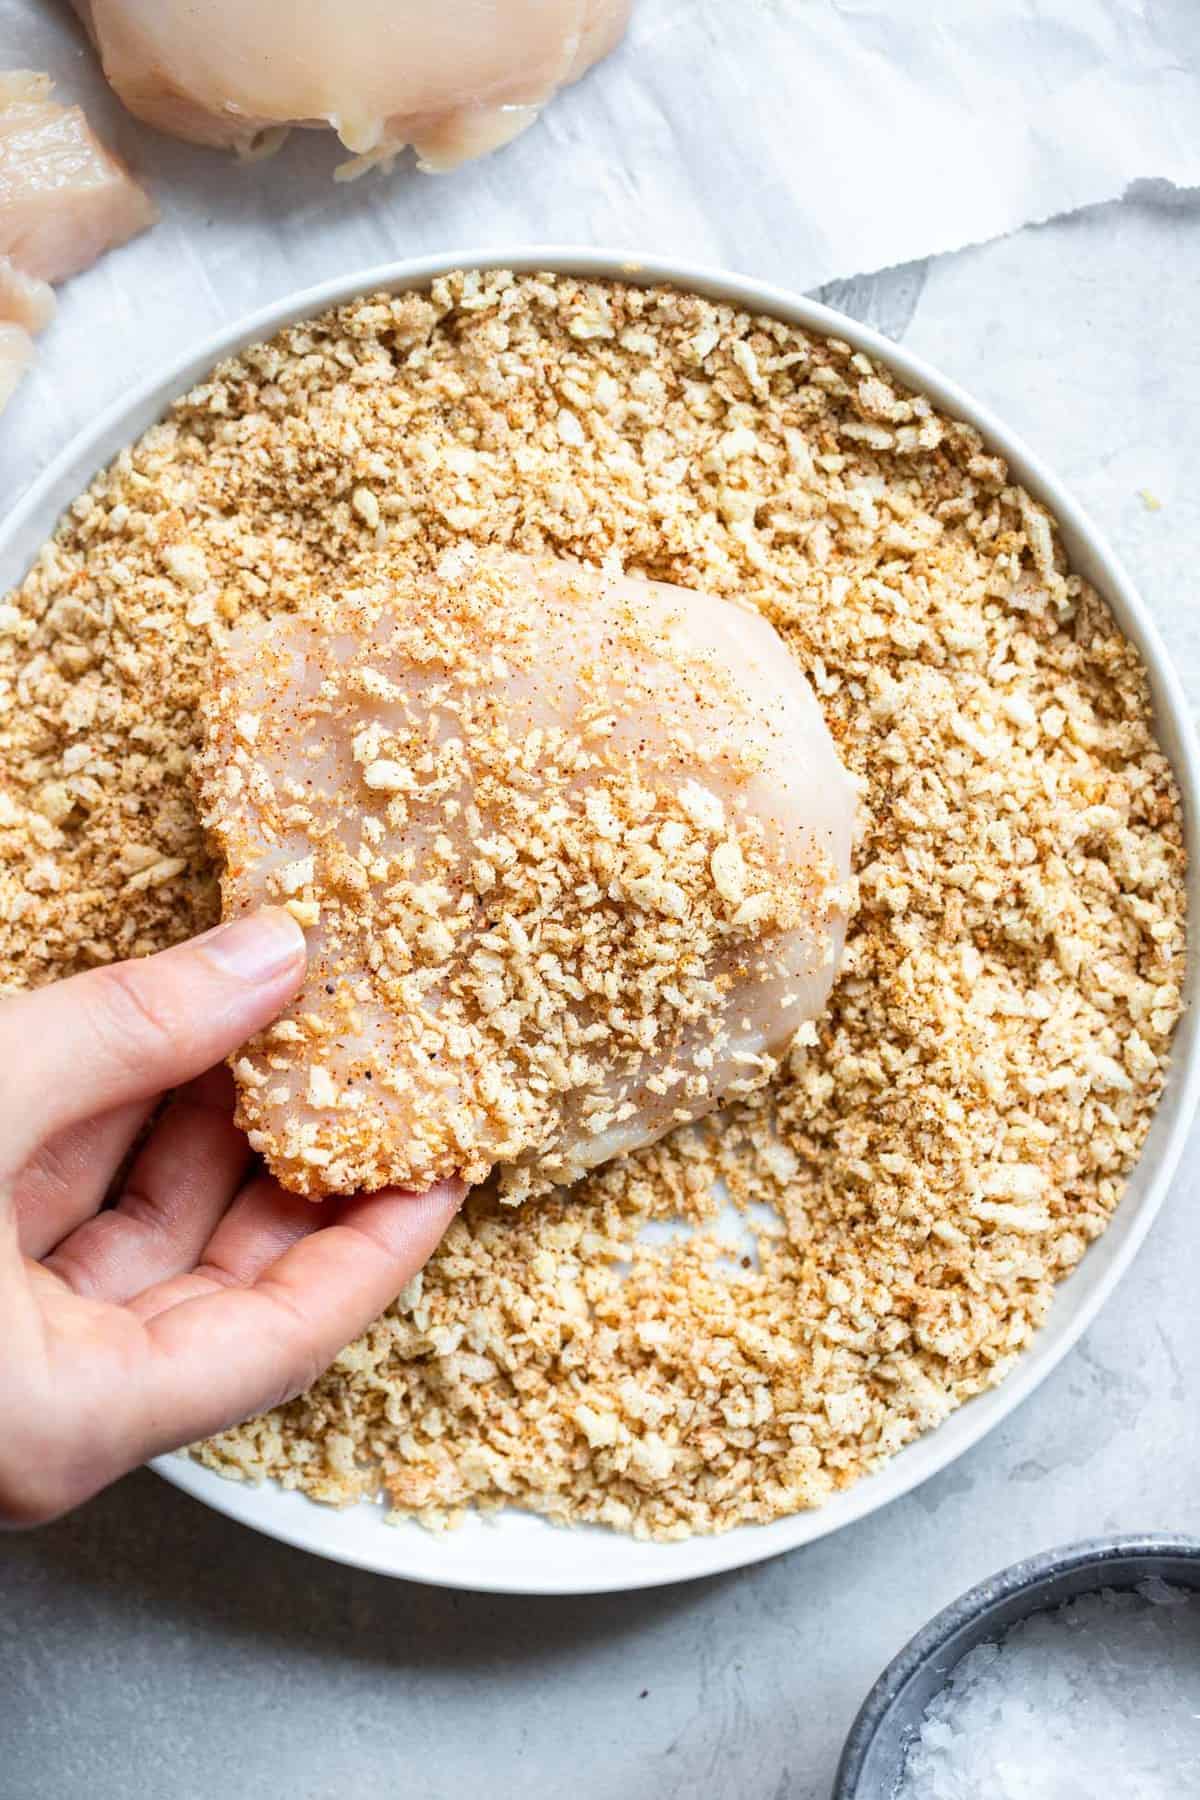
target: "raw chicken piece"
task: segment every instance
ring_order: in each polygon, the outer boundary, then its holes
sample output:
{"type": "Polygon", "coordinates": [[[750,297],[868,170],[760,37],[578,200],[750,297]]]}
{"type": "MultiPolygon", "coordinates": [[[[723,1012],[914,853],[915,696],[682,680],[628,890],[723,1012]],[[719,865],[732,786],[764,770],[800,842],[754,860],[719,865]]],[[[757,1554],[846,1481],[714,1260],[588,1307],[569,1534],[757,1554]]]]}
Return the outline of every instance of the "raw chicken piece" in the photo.
{"type": "Polygon", "coordinates": [[[53,315],[55,302],[52,289],[43,281],[24,274],[6,257],[0,255],[0,413],[11,397],[34,355],[33,334],[43,329],[53,315]]]}
{"type": "Polygon", "coordinates": [[[349,173],[413,144],[425,168],[444,169],[498,147],[526,128],[557,88],[574,80],[616,44],[627,22],[631,0],[408,0],[349,0],[337,7],[324,0],[82,0],[73,0],[99,48],[106,75],[132,113],[161,129],[194,142],[250,150],[267,135],[291,125],[329,124],[361,163],[346,166],[349,173]]]}
{"type": "Polygon", "coordinates": [[[54,314],[56,304],[53,291],[48,283],[17,268],[9,257],[0,255],[0,321],[18,326],[31,335],[38,333],[48,325],[54,314]]]}
{"type": "Polygon", "coordinates": [[[56,304],[50,285],[86,268],[105,250],[126,240],[156,220],[156,208],[116,159],[96,141],[80,109],[60,107],[49,98],[52,84],[48,76],[25,71],[0,71],[0,412],[10,398],[33,353],[32,337],[52,319],[56,304]]]}
{"type": "Polygon", "coordinates": [[[8,402],[33,356],[33,342],[28,332],[19,325],[0,320],[0,413],[8,402]]]}
{"type": "Polygon", "coordinates": [[[62,107],[50,100],[50,77],[25,71],[0,72],[0,252],[28,276],[57,283],[90,266],[103,251],[122,243],[154,222],[158,214],[148,196],[129,176],[121,163],[98,143],[79,107],[62,107]]]}
{"type": "Polygon", "coordinates": [[[507,1198],[566,1181],[763,1082],[796,1032],[824,1008],[841,948],[854,796],[806,679],[761,617],[708,595],[560,563],[463,554],[445,560],[436,581],[415,579],[397,564],[371,588],[311,599],[296,613],[234,632],[206,710],[207,742],[197,765],[202,815],[220,855],[227,915],[266,901],[287,904],[309,933],[306,987],[283,1019],[235,1058],[242,1124],[283,1185],[307,1195],[396,1184],[419,1189],[452,1172],[478,1183],[497,1165],[507,1198]]]}

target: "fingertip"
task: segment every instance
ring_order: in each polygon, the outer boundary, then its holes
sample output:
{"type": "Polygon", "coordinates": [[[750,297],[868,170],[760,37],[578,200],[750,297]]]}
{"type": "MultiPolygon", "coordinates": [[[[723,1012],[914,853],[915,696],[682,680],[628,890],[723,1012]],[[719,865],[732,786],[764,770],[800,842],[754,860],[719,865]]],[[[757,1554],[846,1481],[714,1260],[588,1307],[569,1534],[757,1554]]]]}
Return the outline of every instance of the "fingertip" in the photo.
{"type": "Polygon", "coordinates": [[[338,1223],[355,1229],[370,1237],[387,1254],[407,1263],[418,1255],[423,1262],[432,1251],[462,1206],[468,1191],[467,1184],[456,1178],[449,1178],[422,1192],[391,1188],[349,1197],[340,1204],[338,1223]]]}
{"type": "Polygon", "coordinates": [[[399,1187],[384,1188],[373,1193],[354,1196],[345,1204],[352,1205],[365,1205],[371,1202],[381,1203],[393,1208],[434,1212],[444,1212],[452,1216],[462,1205],[468,1191],[468,1185],[454,1176],[436,1183],[426,1190],[412,1190],[399,1187]]]}
{"type": "Polygon", "coordinates": [[[299,923],[284,906],[268,906],[225,923],[193,941],[197,953],[224,975],[258,986],[291,984],[298,987],[307,963],[307,942],[299,923]]]}

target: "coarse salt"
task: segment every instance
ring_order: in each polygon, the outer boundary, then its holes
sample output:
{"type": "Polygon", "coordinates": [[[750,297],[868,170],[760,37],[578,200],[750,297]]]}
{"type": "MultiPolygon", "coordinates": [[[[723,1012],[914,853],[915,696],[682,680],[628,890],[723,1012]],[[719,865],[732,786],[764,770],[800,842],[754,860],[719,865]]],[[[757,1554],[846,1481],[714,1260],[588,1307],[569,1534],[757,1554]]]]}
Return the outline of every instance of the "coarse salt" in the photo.
{"type": "Polygon", "coordinates": [[[927,1709],[892,1800],[1100,1800],[1177,1800],[1200,1791],[1200,1600],[1153,1577],[1133,1592],[1105,1589],[1017,1623],[998,1643],[981,1644],[964,1657],[927,1709]]]}

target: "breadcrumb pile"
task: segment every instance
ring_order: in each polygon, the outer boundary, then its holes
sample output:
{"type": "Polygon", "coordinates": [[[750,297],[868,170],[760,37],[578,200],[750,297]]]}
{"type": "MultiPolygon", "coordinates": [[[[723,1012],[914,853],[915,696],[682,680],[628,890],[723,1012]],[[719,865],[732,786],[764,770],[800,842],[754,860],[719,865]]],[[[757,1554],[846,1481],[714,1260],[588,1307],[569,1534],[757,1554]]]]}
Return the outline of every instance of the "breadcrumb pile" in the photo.
{"type": "Polygon", "coordinates": [[[577,1180],[591,1168],[709,1110],[720,1097],[750,1094],[778,1070],[777,1056],[827,1000],[843,932],[854,802],[811,693],[760,616],[665,585],[607,577],[562,561],[448,555],[432,582],[381,556],[375,586],[315,595],[293,614],[235,632],[204,705],[208,735],[196,762],[202,818],[223,861],[222,898],[233,915],[265,902],[286,905],[308,933],[307,980],[284,1014],[235,1058],[240,1124],[282,1185],[309,1196],[396,1185],[419,1191],[453,1175],[477,1186],[499,1169],[500,1191],[511,1204],[577,1180]]]}
{"type": "Polygon", "coordinates": [[[225,364],[98,478],[1,610],[0,975],[14,987],[171,942],[215,920],[218,894],[187,784],[213,642],[242,615],[288,610],[323,577],[345,583],[384,546],[422,572],[463,541],[624,567],[751,602],[775,625],[816,687],[843,759],[863,782],[866,824],[843,972],[814,1044],[800,1045],[762,1093],[593,1175],[573,1190],[514,1209],[475,1198],[423,1275],[305,1396],[200,1448],[202,1460],[230,1475],[276,1478],[337,1504],[382,1491],[396,1512],[436,1524],[503,1503],[663,1538],[765,1520],[822,1502],[1004,1374],[1044,1320],[1055,1286],[1104,1228],[1147,1131],[1180,1009],[1184,948],[1184,862],[1178,792],[1152,734],[1145,671],[1096,595],[1066,568],[1053,523],[968,427],[940,416],[843,343],[670,290],[466,271],[403,298],[370,297],[294,327],[225,364]],[[771,1207],[754,1256],[734,1257],[711,1230],[651,1247],[638,1239],[649,1220],[713,1221],[717,1175],[742,1208],[771,1207]]]}

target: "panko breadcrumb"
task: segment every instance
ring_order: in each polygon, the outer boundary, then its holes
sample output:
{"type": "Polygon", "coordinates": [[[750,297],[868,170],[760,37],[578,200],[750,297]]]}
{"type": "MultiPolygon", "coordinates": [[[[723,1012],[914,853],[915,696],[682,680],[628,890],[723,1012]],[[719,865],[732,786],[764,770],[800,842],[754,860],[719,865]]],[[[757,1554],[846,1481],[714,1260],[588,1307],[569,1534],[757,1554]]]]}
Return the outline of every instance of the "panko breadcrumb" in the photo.
{"type": "Polygon", "coordinates": [[[4,780],[0,798],[2,975],[14,987],[169,943],[215,920],[217,891],[186,781],[213,640],[244,613],[285,611],[324,577],[345,582],[383,546],[425,571],[461,542],[603,562],[748,601],[770,618],[815,686],[843,758],[864,787],[859,906],[826,1018],[761,1093],[545,1199],[512,1210],[475,1197],[423,1274],[303,1397],[198,1449],[209,1466],[341,1503],[382,1492],[396,1512],[437,1524],[503,1504],[662,1538],[768,1520],[826,1499],[1005,1374],[1045,1317],[1055,1287],[1105,1227],[1149,1127],[1182,1001],[1185,866],[1178,791],[1153,735],[1143,665],[1093,590],[1067,569],[1053,523],[966,425],[945,418],[845,344],[670,290],[468,270],[401,298],[377,295],[292,327],[221,366],[93,483],[0,612],[4,780]],[[762,1201],[779,1216],[742,1259],[709,1230],[653,1247],[638,1240],[648,1220],[713,1221],[719,1174],[740,1206],[762,1201]]]}

